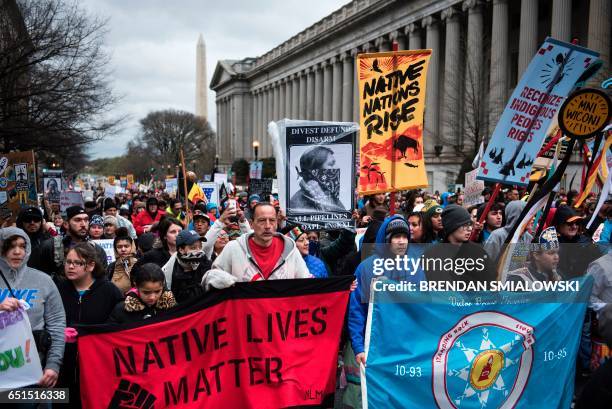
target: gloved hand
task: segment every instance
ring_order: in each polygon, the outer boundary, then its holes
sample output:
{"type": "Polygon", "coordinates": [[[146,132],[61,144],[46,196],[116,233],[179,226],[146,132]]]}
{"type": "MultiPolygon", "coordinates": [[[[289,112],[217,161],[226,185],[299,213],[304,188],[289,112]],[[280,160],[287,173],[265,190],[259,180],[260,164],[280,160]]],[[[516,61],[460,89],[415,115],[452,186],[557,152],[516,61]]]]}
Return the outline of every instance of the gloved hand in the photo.
{"type": "Polygon", "coordinates": [[[65,342],[68,343],[75,343],[77,340],[78,333],[76,329],[71,327],[66,327],[64,332],[65,334],[65,342]]]}
{"type": "Polygon", "coordinates": [[[222,289],[227,288],[234,285],[238,280],[232,275],[222,270],[216,269],[211,269],[203,276],[201,284],[207,291],[212,287],[218,289],[222,289]]]}

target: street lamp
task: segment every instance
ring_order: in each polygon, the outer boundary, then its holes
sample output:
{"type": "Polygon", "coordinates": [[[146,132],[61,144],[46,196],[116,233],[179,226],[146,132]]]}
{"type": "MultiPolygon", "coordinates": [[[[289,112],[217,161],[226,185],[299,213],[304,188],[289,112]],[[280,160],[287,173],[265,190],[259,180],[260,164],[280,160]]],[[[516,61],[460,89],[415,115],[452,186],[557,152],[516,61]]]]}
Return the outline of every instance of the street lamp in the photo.
{"type": "Polygon", "coordinates": [[[219,155],[216,155],[215,158],[215,167],[213,171],[213,173],[217,173],[219,170],[219,155]]]}
{"type": "Polygon", "coordinates": [[[252,145],[254,150],[255,161],[259,160],[258,159],[259,142],[256,140],[254,140],[252,145]]]}

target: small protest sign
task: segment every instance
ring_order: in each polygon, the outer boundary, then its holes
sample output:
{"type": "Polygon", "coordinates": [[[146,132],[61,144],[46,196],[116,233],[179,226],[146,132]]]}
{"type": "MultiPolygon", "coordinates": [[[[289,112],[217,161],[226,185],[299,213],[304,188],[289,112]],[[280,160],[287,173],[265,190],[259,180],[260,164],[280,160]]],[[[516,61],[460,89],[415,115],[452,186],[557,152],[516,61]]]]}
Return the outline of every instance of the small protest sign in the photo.
{"type": "Polygon", "coordinates": [[[38,205],[38,199],[36,187],[36,178],[34,154],[32,150],[23,152],[13,152],[0,155],[0,218],[4,219],[8,218],[10,223],[14,222],[21,209],[25,207],[38,205]]]}
{"type": "Polygon", "coordinates": [[[60,195],[60,210],[63,214],[66,210],[66,209],[72,206],[79,206],[83,207],[84,203],[82,192],[74,191],[62,191],[60,195]]]}
{"type": "Polygon", "coordinates": [[[249,195],[256,194],[263,198],[264,196],[272,193],[272,179],[268,178],[264,179],[250,179],[249,184],[248,191],[249,195]]]}
{"type": "Polygon", "coordinates": [[[478,169],[465,173],[465,181],[464,198],[463,205],[467,207],[483,203],[484,199],[482,193],[485,187],[484,181],[476,179],[478,173],[478,169]]]}

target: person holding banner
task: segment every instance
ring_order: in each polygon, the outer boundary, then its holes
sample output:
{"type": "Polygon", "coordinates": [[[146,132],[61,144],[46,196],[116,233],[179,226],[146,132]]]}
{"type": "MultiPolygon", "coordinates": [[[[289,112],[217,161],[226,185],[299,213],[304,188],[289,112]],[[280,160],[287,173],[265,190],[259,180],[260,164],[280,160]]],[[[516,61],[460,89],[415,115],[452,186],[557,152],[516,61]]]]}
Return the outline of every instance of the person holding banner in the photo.
{"type": "Polygon", "coordinates": [[[0,300],[5,310],[14,307],[14,302],[3,302],[7,298],[18,298],[23,300],[31,306],[27,311],[37,349],[39,353],[43,369],[43,375],[39,382],[40,387],[53,387],[57,382],[64,352],[64,332],[66,325],[65,314],[60,295],[56,286],[48,275],[40,271],[26,266],[32,250],[29,238],[23,230],[12,227],[0,229],[0,246],[1,250],[0,261],[0,300]]]}
{"type": "Polygon", "coordinates": [[[303,257],[309,271],[315,278],[327,278],[329,274],[324,262],[319,258],[309,254],[309,241],[305,231],[304,233],[298,225],[287,232],[286,236],[290,237],[296,244],[298,250],[303,257]]]}
{"type": "MultiPolygon", "coordinates": [[[[379,228],[376,236],[375,253],[360,263],[355,272],[355,276],[357,280],[357,286],[350,296],[348,319],[348,326],[352,348],[358,364],[365,364],[365,350],[364,341],[368,304],[370,297],[371,282],[378,277],[383,277],[396,281],[407,281],[416,283],[425,279],[425,275],[421,269],[414,271],[397,266],[394,260],[405,257],[410,258],[414,256],[409,250],[410,229],[408,224],[402,216],[396,215],[386,219],[379,228]],[[394,261],[391,269],[383,268],[388,260],[394,261]]],[[[412,265],[408,260],[407,266],[412,265]]]]}
{"type": "Polygon", "coordinates": [[[202,280],[202,284],[207,290],[212,287],[220,289],[230,287],[236,282],[246,282],[273,279],[312,278],[304,261],[297,249],[294,241],[276,232],[278,222],[276,210],[272,204],[263,202],[254,207],[252,223],[253,232],[241,235],[238,239],[227,244],[224,249],[215,260],[210,271],[205,274],[202,280]]]}
{"type": "Polygon", "coordinates": [[[107,280],[105,276],[105,269],[98,258],[95,249],[91,243],[84,242],[78,244],[69,250],[65,257],[64,272],[66,279],[59,282],[58,287],[66,315],[66,345],[63,362],[58,383],[58,387],[70,388],[70,407],[81,408],[76,339],[77,335],[75,327],[82,325],[101,324],[106,322],[115,307],[124,297],[117,287],[107,280]]]}

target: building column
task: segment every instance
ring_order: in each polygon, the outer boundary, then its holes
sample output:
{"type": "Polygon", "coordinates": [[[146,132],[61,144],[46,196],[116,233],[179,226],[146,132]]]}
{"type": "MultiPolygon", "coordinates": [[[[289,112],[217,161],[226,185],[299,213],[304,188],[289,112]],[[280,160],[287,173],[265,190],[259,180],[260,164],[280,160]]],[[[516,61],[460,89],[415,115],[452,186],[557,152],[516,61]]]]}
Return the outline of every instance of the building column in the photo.
{"type": "Polygon", "coordinates": [[[270,142],[267,131],[269,122],[275,121],[274,112],[274,85],[272,82],[269,86],[268,97],[268,119],[266,123],[264,137],[261,152],[263,156],[261,158],[270,156],[271,149],[270,148],[270,142]]]}
{"type": "Polygon", "coordinates": [[[257,130],[258,132],[257,123],[257,98],[256,91],[252,91],[251,96],[252,94],[251,102],[252,100],[251,107],[252,113],[251,117],[252,125],[251,124],[252,133],[251,138],[252,136],[253,140],[257,139],[257,130]]]}
{"type": "Polygon", "coordinates": [[[460,145],[459,113],[461,109],[460,92],[463,83],[462,76],[462,70],[459,63],[460,59],[460,24],[458,12],[452,6],[442,11],[441,18],[445,21],[446,27],[445,55],[444,74],[444,89],[442,117],[442,127],[441,140],[452,145],[460,145]],[[454,60],[458,64],[449,64],[454,60]]]}
{"type": "Polygon", "coordinates": [[[509,62],[508,53],[509,40],[508,29],[508,5],[507,0],[493,0],[493,14],[491,43],[494,45],[491,49],[491,62],[490,73],[489,96],[489,119],[488,124],[489,130],[488,134],[491,135],[504,108],[507,101],[508,79],[508,66],[509,62]]]}
{"type": "Polygon", "coordinates": [[[416,23],[412,23],[405,27],[404,33],[408,38],[408,49],[413,50],[422,49],[421,40],[421,36],[420,27],[416,23]]]}
{"type": "Polygon", "coordinates": [[[379,52],[386,52],[391,51],[391,46],[390,41],[385,37],[387,36],[381,36],[375,40],[375,46],[379,52]]]}
{"type": "Polygon", "coordinates": [[[280,80],[279,102],[279,114],[278,119],[280,120],[286,117],[285,111],[286,103],[285,99],[286,93],[286,82],[284,78],[280,80]]]}
{"type": "Polygon", "coordinates": [[[358,73],[357,55],[359,52],[359,48],[354,48],[350,50],[349,55],[353,63],[353,67],[352,72],[353,79],[352,106],[353,106],[352,113],[352,121],[358,123],[359,123],[360,109],[359,104],[359,96],[358,73]]]}
{"type": "Polygon", "coordinates": [[[425,123],[425,152],[432,153],[434,145],[438,144],[439,126],[439,63],[440,43],[439,26],[437,20],[432,16],[427,16],[422,21],[422,25],[426,30],[426,48],[432,49],[432,53],[430,57],[428,70],[426,96],[425,123]]]}
{"type": "Polygon", "coordinates": [[[264,149],[265,141],[267,138],[267,129],[269,114],[269,102],[268,104],[269,99],[268,86],[264,86],[262,89],[262,114],[261,118],[262,118],[261,134],[259,142],[260,144],[260,148],[261,152],[260,153],[261,157],[264,157],[264,149]]]}
{"type": "Polygon", "coordinates": [[[587,44],[589,48],[600,53],[600,58],[605,63],[599,71],[589,82],[592,85],[599,86],[601,82],[609,76],[610,70],[610,25],[612,10],[612,5],[609,0],[590,0],[588,27],[588,35],[587,44]]]}
{"type": "Polygon", "coordinates": [[[234,158],[247,158],[248,150],[245,150],[246,138],[244,133],[247,127],[242,127],[241,124],[244,118],[243,103],[244,98],[242,93],[235,93],[232,98],[233,109],[232,110],[232,154],[234,158]]]}
{"type": "Polygon", "coordinates": [[[292,91],[292,106],[291,111],[292,115],[292,119],[299,119],[299,74],[297,73],[290,76],[293,84],[292,91]]]}
{"type": "Polygon", "coordinates": [[[398,50],[405,50],[406,48],[406,39],[402,32],[398,31],[400,30],[395,30],[389,34],[389,38],[391,42],[391,49],[392,51],[393,41],[397,42],[398,46],[398,50]]]}
{"type": "Polygon", "coordinates": [[[299,119],[306,120],[307,113],[306,115],[307,107],[307,72],[303,69],[299,74],[300,89],[299,90],[299,119]]]}
{"type": "Polygon", "coordinates": [[[314,67],[309,67],[306,71],[306,117],[305,119],[310,120],[314,120],[315,102],[315,78],[314,67]]]}
{"type": "Polygon", "coordinates": [[[341,56],[337,56],[332,58],[333,93],[332,104],[332,121],[340,121],[342,116],[342,92],[343,84],[342,75],[343,67],[342,60],[341,56]]]}
{"type": "Polygon", "coordinates": [[[314,95],[314,120],[321,121],[323,120],[324,91],[323,76],[324,67],[323,63],[319,63],[314,66],[315,73],[314,86],[315,90],[314,95]]]}
{"type": "Polygon", "coordinates": [[[332,75],[332,66],[329,61],[325,61],[323,68],[323,116],[322,120],[327,121],[332,121],[332,105],[333,99],[332,88],[333,84],[332,75]]]}
{"type": "Polygon", "coordinates": [[[257,91],[257,128],[255,128],[255,138],[260,144],[262,139],[263,121],[262,122],[263,114],[263,95],[260,87],[257,91]]]}
{"type": "Polygon", "coordinates": [[[485,109],[484,103],[483,82],[483,53],[482,40],[484,31],[482,3],[478,0],[467,0],[463,2],[463,12],[468,11],[468,16],[466,60],[464,80],[463,119],[464,135],[469,137],[473,142],[478,137],[484,136],[487,130],[484,127],[484,122],[482,116],[485,109]]]}
{"type": "Polygon", "coordinates": [[[352,121],[353,113],[353,97],[354,93],[353,88],[353,83],[355,78],[354,73],[354,62],[350,52],[346,52],[341,55],[342,67],[342,110],[341,121],[350,122],[352,121]]]}
{"type": "Polygon", "coordinates": [[[273,120],[277,122],[280,118],[280,81],[276,81],[273,85],[274,93],[273,108],[274,115],[273,120]]]}
{"type": "Polygon", "coordinates": [[[553,0],[552,8],[551,29],[551,36],[558,40],[569,42],[571,35],[571,18],[572,0],[553,0]]]}
{"type": "Polygon", "coordinates": [[[286,87],[285,88],[285,117],[290,119],[293,118],[292,115],[292,91],[293,85],[292,81],[291,76],[289,76],[285,78],[286,87]]]}
{"type": "Polygon", "coordinates": [[[520,26],[519,41],[518,77],[520,79],[523,73],[529,64],[535,53],[538,46],[537,42],[538,26],[538,0],[521,0],[520,26]]]}

